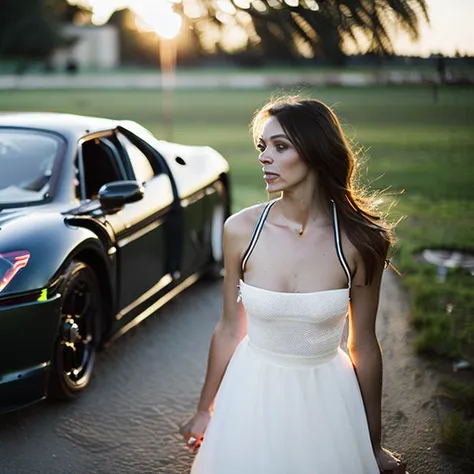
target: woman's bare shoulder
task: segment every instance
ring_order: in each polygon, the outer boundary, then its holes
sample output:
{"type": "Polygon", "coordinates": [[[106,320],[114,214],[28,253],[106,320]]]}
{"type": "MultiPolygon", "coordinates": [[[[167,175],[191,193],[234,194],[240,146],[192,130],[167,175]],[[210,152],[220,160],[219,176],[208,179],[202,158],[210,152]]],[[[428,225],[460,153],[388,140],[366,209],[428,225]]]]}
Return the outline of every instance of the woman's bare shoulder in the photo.
{"type": "Polygon", "coordinates": [[[341,229],[340,234],[341,239],[341,243],[343,247],[343,251],[354,256],[359,253],[359,252],[348,236],[348,235],[345,230],[341,229]]]}
{"type": "Polygon", "coordinates": [[[345,231],[341,229],[340,235],[341,237],[341,242],[343,254],[351,268],[351,273],[355,273],[356,268],[361,265],[362,261],[362,257],[359,251],[351,241],[345,231]]]}
{"type": "Polygon", "coordinates": [[[256,224],[264,208],[265,203],[258,204],[245,208],[230,216],[225,223],[225,232],[228,237],[240,239],[250,239],[256,224]]]}

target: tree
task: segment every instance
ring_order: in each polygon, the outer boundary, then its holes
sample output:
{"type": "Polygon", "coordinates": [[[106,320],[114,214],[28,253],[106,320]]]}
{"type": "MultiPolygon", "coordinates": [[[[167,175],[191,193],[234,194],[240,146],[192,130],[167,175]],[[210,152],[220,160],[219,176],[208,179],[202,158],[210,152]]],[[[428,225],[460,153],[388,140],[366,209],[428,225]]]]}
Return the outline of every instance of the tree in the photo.
{"type": "Polygon", "coordinates": [[[19,59],[45,59],[56,48],[61,45],[64,41],[59,32],[55,17],[45,4],[44,0],[2,0],[2,13],[0,17],[0,57],[9,57],[19,59]]]}
{"type": "Polygon", "coordinates": [[[71,4],[66,0],[44,0],[45,6],[54,16],[56,20],[64,24],[78,24],[88,25],[92,24],[91,20],[92,16],[92,10],[86,6],[71,4]]]}
{"type": "MultiPolygon", "coordinates": [[[[206,24],[218,25],[224,31],[229,25],[229,15],[233,16],[233,27],[239,27],[247,32],[251,46],[257,46],[265,53],[275,53],[286,56],[298,57],[303,56],[324,58],[331,63],[341,63],[344,59],[344,47],[351,42],[359,49],[364,41],[369,43],[367,52],[388,56],[394,52],[392,36],[397,33],[390,29],[395,25],[402,28],[415,40],[419,37],[420,24],[422,20],[429,21],[426,0],[239,0],[228,0],[227,5],[220,0],[199,0],[203,13],[200,18],[191,17],[192,24],[199,32],[201,36],[206,34],[206,24]]],[[[181,9],[186,16],[188,11],[194,11],[195,0],[181,0],[182,5],[181,9]]]]}

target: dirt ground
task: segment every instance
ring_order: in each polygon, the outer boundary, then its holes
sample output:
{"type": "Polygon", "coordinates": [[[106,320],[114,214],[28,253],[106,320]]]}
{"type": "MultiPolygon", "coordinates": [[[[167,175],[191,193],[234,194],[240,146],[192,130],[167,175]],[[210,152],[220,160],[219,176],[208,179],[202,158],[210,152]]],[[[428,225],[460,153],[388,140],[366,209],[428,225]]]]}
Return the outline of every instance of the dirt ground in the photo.
{"type": "Polygon", "coordinates": [[[377,329],[384,356],[383,431],[383,441],[386,448],[400,453],[407,463],[409,474],[463,474],[462,470],[454,465],[453,460],[440,453],[436,446],[436,442],[439,420],[443,413],[443,407],[432,397],[437,388],[438,374],[429,368],[427,363],[415,355],[413,348],[414,333],[409,324],[409,312],[407,296],[401,287],[400,278],[389,270],[384,275],[377,329]]]}

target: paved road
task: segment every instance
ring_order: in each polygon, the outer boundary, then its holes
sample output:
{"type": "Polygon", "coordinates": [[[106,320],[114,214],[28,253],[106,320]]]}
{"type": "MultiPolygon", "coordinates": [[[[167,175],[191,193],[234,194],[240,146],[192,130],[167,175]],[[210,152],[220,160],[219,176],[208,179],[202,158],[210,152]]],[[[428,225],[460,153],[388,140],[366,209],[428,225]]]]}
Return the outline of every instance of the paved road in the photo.
{"type": "MultiPolygon", "coordinates": [[[[221,311],[221,282],[200,282],[180,295],[100,355],[91,387],[83,397],[72,403],[58,404],[42,403],[19,412],[0,417],[0,474],[187,474],[193,457],[182,444],[177,432],[177,424],[193,411],[204,376],[210,335],[221,311]]],[[[385,355],[384,444],[404,454],[409,463],[411,474],[456,474],[461,473],[437,453],[435,443],[438,408],[430,397],[436,386],[436,377],[413,355],[406,300],[393,275],[389,274],[384,278],[382,301],[378,321],[378,330],[385,355]]]]}
{"type": "Polygon", "coordinates": [[[182,419],[192,412],[204,377],[209,338],[221,311],[221,282],[199,282],[167,304],[156,314],[150,317],[100,354],[92,384],[85,395],[72,403],[59,404],[41,403],[19,412],[0,417],[0,474],[146,474],[150,473],[179,474],[188,472],[192,457],[181,443],[176,426],[182,419]]]}

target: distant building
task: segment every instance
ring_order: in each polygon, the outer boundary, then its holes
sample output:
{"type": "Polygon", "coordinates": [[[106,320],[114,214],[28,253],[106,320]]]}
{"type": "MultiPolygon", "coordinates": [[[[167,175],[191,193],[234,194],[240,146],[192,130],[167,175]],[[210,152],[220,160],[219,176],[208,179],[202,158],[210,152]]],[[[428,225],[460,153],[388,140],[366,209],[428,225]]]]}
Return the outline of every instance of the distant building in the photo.
{"type": "Polygon", "coordinates": [[[119,36],[117,28],[111,25],[97,26],[86,26],[66,25],[62,31],[63,35],[74,40],[71,45],[57,50],[53,55],[51,59],[52,66],[56,69],[64,70],[85,69],[111,69],[119,66],[120,60],[119,36]]]}

